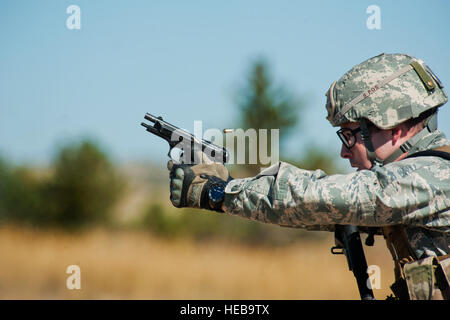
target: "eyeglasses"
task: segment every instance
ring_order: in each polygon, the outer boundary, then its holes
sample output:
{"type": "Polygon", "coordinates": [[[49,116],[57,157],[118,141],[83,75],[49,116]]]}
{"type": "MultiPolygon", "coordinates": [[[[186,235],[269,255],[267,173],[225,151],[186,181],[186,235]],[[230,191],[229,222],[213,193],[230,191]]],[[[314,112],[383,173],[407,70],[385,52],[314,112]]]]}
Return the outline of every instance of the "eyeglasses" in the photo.
{"type": "Polygon", "coordinates": [[[357,128],[352,130],[353,129],[347,128],[342,128],[336,132],[338,136],[342,142],[346,147],[348,149],[352,148],[355,144],[356,142],[356,134],[361,131],[360,127],[357,128]]]}

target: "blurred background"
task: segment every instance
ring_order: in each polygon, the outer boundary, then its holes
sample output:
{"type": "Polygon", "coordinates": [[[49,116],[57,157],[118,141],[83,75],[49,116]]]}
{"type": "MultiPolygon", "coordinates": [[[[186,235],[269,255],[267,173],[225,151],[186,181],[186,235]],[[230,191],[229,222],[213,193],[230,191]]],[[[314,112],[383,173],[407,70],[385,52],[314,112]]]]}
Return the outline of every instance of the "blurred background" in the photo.
{"type": "MultiPolygon", "coordinates": [[[[445,85],[450,83],[450,67],[448,62],[450,22],[447,18],[450,6],[447,1],[314,1],[105,1],[7,0],[0,3],[0,252],[0,299],[359,299],[357,286],[343,256],[331,256],[330,249],[334,242],[333,234],[278,227],[205,211],[173,208],[169,202],[166,142],[145,132],[140,125],[145,113],[149,112],[191,132],[195,121],[202,120],[203,132],[210,128],[280,128],[280,159],[306,169],[321,169],[330,174],[351,172],[350,166],[339,157],[340,142],[326,119],[325,93],[331,83],[356,64],[381,53],[407,53],[424,60],[445,85]],[[81,269],[81,289],[68,290],[66,268],[75,264],[81,269]]],[[[382,238],[378,238],[374,247],[365,247],[368,264],[380,266],[380,288],[373,291],[379,300],[390,294],[389,286],[393,279],[393,264],[382,238]]],[[[252,176],[260,170],[259,164],[229,166],[232,177],[252,176]]],[[[444,105],[439,114],[439,127],[445,134],[450,132],[450,109],[444,105]]]]}

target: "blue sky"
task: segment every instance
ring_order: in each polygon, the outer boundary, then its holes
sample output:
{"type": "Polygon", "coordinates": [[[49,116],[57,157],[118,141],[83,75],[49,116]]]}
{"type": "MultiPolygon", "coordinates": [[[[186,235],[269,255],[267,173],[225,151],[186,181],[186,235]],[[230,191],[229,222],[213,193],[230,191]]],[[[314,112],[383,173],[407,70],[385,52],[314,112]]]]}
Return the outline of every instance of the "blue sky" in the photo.
{"type": "MultiPolygon", "coordinates": [[[[195,120],[202,120],[204,129],[231,127],[237,116],[235,102],[236,92],[243,84],[252,62],[259,57],[266,57],[277,84],[284,85],[305,101],[300,129],[289,136],[284,152],[293,157],[301,157],[306,142],[313,141],[338,156],[340,147],[335,131],[325,119],[325,93],[332,81],[337,79],[354,65],[380,53],[406,53],[423,59],[435,72],[444,84],[450,85],[450,18],[450,1],[182,1],[103,1],[99,0],[47,1],[2,0],[0,5],[0,153],[18,163],[45,164],[53,156],[57,145],[84,137],[90,137],[98,141],[115,160],[124,162],[138,160],[164,161],[167,151],[166,143],[151,136],[139,125],[145,113],[150,112],[191,131],[195,120]],[[81,30],[70,30],[66,27],[67,7],[73,4],[81,8],[81,30]],[[381,30],[369,30],[365,24],[369,16],[365,11],[369,5],[378,5],[381,10],[381,30]]],[[[446,134],[450,134],[450,107],[446,105],[441,109],[439,126],[446,134]]]]}

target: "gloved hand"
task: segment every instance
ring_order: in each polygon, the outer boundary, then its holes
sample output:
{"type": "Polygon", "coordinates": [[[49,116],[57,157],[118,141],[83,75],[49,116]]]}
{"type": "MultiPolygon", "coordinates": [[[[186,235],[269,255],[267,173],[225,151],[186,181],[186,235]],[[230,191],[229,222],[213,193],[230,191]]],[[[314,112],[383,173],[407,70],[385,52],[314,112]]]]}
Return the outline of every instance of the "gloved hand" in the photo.
{"type": "Polygon", "coordinates": [[[184,207],[201,208],[210,210],[221,211],[221,203],[215,203],[210,200],[209,196],[209,192],[212,188],[216,188],[224,190],[228,181],[232,180],[225,166],[219,163],[194,165],[180,164],[175,164],[170,160],[167,165],[170,172],[170,200],[175,207],[184,207]]]}

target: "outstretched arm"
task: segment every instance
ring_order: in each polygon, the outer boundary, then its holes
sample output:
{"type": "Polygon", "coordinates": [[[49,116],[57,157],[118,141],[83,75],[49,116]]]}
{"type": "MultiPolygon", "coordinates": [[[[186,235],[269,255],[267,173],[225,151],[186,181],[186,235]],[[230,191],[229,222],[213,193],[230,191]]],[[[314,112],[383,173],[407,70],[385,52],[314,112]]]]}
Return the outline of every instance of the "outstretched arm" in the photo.
{"type": "Polygon", "coordinates": [[[253,178],[235,179],[227,184],[223,211],[251,219],[285,226],[307,228],[323,225],[348,224],[363,226],[380,226],[398,224],[405,224],[430,227],[445,227],[450,225],[449,209],[450,205],[450,189],[449,178],[442,177],[443,172],[448,175],[448,164],[438,159],[431,161],[428,157],[427,161],[405,160],[402,165],[392,164],[373,171],[364,170],[349,174],[328,176],[321,170],[312,171],[304,170],[283,162],[274,165],[253,178]]]}

